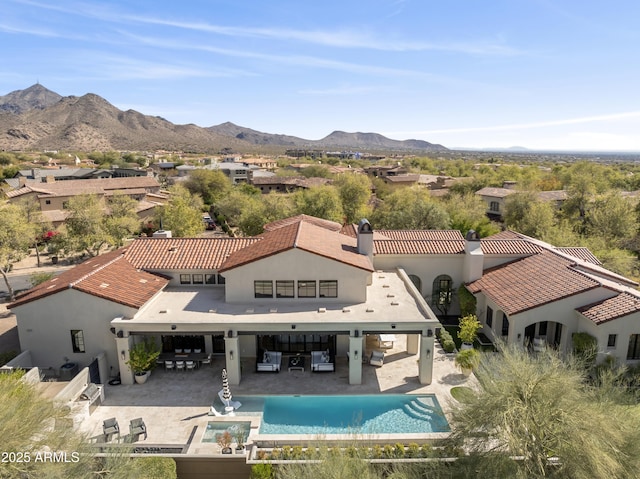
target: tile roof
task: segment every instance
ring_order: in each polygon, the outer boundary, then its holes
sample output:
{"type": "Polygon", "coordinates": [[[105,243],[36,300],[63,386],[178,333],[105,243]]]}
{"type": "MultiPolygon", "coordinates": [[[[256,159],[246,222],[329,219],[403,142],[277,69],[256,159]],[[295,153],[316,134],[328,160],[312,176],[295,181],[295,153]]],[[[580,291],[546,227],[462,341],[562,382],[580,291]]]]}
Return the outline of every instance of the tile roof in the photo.
{"type": "Polygon", "coordinates": [[[117,190],[128,191],[133,189],[154,190],[158,190],[161,186],[155,178],[147,176],[142,176],[138,177],[107,178],[99,179],[71,180],[48,183],[29,184],[20,189],[8,192],[7,196],[11,198],[34,192],[44,195],[55,196],[69,196],[92,193],[101,194],[117,190]]]}
{"type": "Polygon", "coordinates": [[[476,194],[482,196],[499,198],[503,198],[518,192],[512,189],[493,187],[486,187],[477,191],[476,194]]]}
{"type": "Polygon", "coordinates": [[[264,232],[273,231],[284,226],[288,226],[295,223],[296,224],[302,221],[310,223],[332,231],[340,231],[343,227],[339,223],[303,214],[286,218],[269,223],[264,226],[264,232]]]}
{"type": "Polygon", "coordinates": [[[158,292],[168,284],[168,279],[143,271],[138,270],[125,259],[124,250],[121,249],[92,258],[73,268],[33,288],[17,298],[8,308],[13,308],[56,293],[66,289],[73,289],[114,302],[134,308],[140,308],[158,292]]]}
{"type": "Polygon", "coordinates": [[[374,271],[370,260],[366,255],[362,255],[357,252],[356,243],[354,239],[300,218],[297,222],[263,233],[260,241],[255,244],[231,254],[220,269],[221,272],[247,264],[273,255],[296,248],[362,269],[369,271],[374,271]]]}
{"type": "Polygon", "coordinates": [[[403,174],[399,175],[384,176],[383,179],[385,182],[396,183],[414,183],[419,181],[421,175],[415,174],[403,174]]]}
{"type": "Polygon", "coordinates": [[[381,237],[375,239],[411,240],[465,240],[459,230],[377,230],[373,233],[377,232],[381,237]]]}
{"type": "Polygon", "coordinates": [[[602,263],[588,248],[584,247],[556,247],[555,249],[560,252],[567,254],[582,260],[597,265],[602,265],[602,263]]]}
{"type": "Polygon", "coordinates": [[[376,240],[374,236],[374,255],[391,254],[413,255],[430,254],[463,254],[465,249],[465,241],[463,240],[376,240]]]}
{"type": "Polygon", "coordinates": [[[554,253],[545,250],[540,253],[503,265],[485,270],[483,277],[470,283],[467,287],[474,294],[482,292],[494,300],[507,315],[515,314],[596,288],[602,284],[597,281],[583,274],[575,269],[575,263],[554,253]],[[534,280],[537,278],[544,278],[544,280],[534,280]]]}
{"type": "Polygon", "coordinates": [[[532,243],[523,239],[481,239],[481,246],[483,254],[490,255],[529,255],[541,252],[544,248],[534,243],[532,243]]]}
{"type": "Polygon", "coordinates": [[[624,316],[635,313],[640,312],[640,297],[631,294],[627,292],[624,292],[612,297],[577,309],[583,316],[597,324],[601,324],[618,318],[624,316]]]}
{"type": "Polygon", "coordinates": [[[138,238],[127,248],[126,255],[127,259],[134,267],[149,270],[190,269],[218,269],[229,255],[261,240],[259,236],[250,238],[138,238]]]}

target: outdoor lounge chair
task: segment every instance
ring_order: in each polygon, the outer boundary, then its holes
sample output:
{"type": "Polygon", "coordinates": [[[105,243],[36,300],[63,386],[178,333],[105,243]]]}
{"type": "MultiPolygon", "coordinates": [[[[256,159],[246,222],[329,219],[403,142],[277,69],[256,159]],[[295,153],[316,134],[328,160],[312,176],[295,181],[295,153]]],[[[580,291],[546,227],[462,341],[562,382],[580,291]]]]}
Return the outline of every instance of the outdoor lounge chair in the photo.
{"type": "Polygon", "coordinates": [[[256,368],[258,372],[262,372],[266,371],[271,372],[279,372],[281,367],[282,353],[274,351],[267,351],[265,350],[262,358],[262,362],[257,362],[257,366],[256,368]]]}
{"type": "Polygon", "coordinates": [[[314,372],[319,372],[324,371],[331,372],[335,371],[335,366],[328,351],[311,351],[311,370],[314,372]]]}
{"type": "Polygon", "coordinates": [[[115,434],[120,435],[119,425],[115,417],[103,420],[103,433],[105,437],[105,441],[109,441],[112,435],[115,434]]]}
{"type": "Polygon", "coordinates": [[[383,365],[384,359],[384,352],[382,351],[372,351],[369,363],[374,366],[378,366],[379,367],[383,365]]]}
{"type": "MultiPolygon", "coordinates": [[[[241,407],[241,402],[232,400],[229,400],[229,406],[235,408],[233,409],[237,409],[241,407]]],[[[227,402],[223,397],[223,395],[224,389],[222,389],[218,392],[218,396],[223,404],[227,407],[227,402]]]]}
{"type": "Polygon", "coordinates": [[[147,440],[147,429],[145,424],[142,418],[137,418],[130,421],[129,429],[131,438],[137,438],[140,434],[144,434],[144,439],[147,440]]]}

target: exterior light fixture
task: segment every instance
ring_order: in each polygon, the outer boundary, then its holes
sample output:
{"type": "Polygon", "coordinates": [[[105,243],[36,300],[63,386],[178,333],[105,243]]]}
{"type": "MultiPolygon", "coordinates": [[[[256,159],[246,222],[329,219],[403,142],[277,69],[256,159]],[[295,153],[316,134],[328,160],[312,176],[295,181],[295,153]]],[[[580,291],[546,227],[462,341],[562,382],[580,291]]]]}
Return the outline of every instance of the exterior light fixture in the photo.
{"type": "Polygon", "coordinates": [[[426,352],[426,357],[429,358],[430,358],[431,354],[431,350],[429,349],[427,349],[426,352]]]}
{"type": "Polygon", "coordinates": [[[396,328],[396,324],[391,324],[391,328],[394,329],[396,328]]]}
{"type": "Polygon", "coordinates": [[[122,350],[120,354],[121,354],[122,361],[123,360],[124,360],[126,356],[126,354],[124,350],[122,350]]]}
{"type": "Polygon", "coordinates": [[[291,327],[292,330],[295,330],[296,329],[296,325],[294,324],[292,324],[291,327]]]}
{"type": "Polygon", "coordinates": [[[174,324],[172,325],[171,326],[171,330],[176,330],[177,328],[178,327],[174,324]]]}
{"type": "Polygon", "coordinates": [[[356,349],[354,352],[354,358],[357,359],[358,357],[358,352],[356,349]]]}
{"type": "Polygon", "coordinates": [[[354,332],[354,337],[357,337],[355,338],[359,337],[360,333],[359,330],[356,329],[354,332]]]}
{"type": "Polygon", "coordinates": [[[230,350],[229,353],[230,359],[233,360],[234,354],[233,350],[230,350]]]}
{"type": "Polygon", "coordinates": [[[427,337],[432,337],[433,335],[433,331],[432,329],[428,329],[427,332],[427,337]]]}
{"type": "Polygon", "coordinates": [[[233,336],[233,330],[229,330],[227,334],[228,338],[232,338],[233,336]]]}

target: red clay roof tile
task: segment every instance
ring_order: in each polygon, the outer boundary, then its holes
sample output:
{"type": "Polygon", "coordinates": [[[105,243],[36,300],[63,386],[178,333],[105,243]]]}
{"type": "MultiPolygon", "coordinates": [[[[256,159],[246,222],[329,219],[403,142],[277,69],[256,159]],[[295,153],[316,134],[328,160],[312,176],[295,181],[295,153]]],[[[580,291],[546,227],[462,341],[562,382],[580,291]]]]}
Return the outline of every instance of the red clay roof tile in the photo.
{"type": "Polygon", "coordinates": [[[640,297],[631,294],[626,291],[613,297],[576,309],[581,314],[595,323],[600,324],[634,313],[640,312],[640,297]]]}

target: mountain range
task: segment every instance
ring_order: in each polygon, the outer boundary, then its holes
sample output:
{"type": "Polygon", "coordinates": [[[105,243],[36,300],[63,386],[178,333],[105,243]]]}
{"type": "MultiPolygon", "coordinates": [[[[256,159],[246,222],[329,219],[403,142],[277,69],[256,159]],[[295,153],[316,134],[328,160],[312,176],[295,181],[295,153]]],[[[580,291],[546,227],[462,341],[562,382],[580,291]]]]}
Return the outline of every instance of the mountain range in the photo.
{"type": "Polygon", "coordinates": [[[0,97],[0,149],[16,151],[35,150],[72,150],[87,151],[126,150],[135,151],[176,150],[213,153],[226,149],[238,152],[255,152],[274,153],[292,149],[353,150],[369,152],[412,152],[419,153],[448,150],[443,146],[420,140],[394,140],[375,133],[351,133],[335,131],[321,140],[308,140],[288,135],[264,133],[227,122],[216,126],[202,127],[193,124],[177,125],[157,116],[145,115],[134,110],[121,111],[99,95],[89,93],[82,96],[61,96],[38,83],[24,90],[17,90],[0,97]]]}

